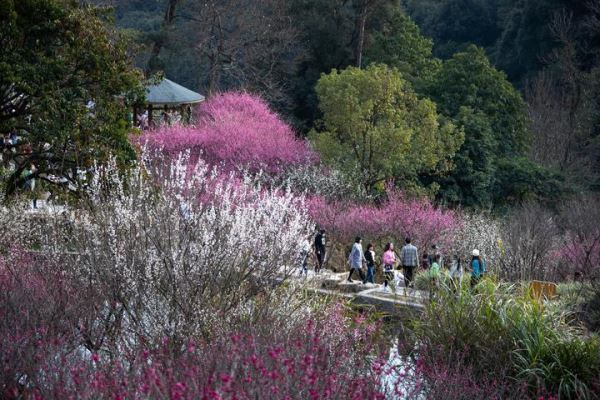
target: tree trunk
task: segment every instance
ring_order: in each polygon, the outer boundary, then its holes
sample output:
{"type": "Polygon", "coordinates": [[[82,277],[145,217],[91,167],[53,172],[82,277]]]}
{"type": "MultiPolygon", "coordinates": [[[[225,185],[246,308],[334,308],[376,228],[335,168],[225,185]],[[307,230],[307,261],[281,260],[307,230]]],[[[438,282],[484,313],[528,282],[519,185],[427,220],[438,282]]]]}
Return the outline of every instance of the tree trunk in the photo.
{"type": "Polygon", "coordinates": [[[362,8],[359,21],[359,33],[358,38],[357,49],[356,62],[359,69],[362,67],[362,57],[364,45],[365,26],[367,18],[369,2],[365,1],[362,8]]]}
{"type": "Polygon", "coordinates": [[[167,8],[166,9],[161,28],[161,34],[154,41],[149,60],[147,65],[146,72],[149,73],[154,72],[159,55],[164,43],[164,38],[166,34],[167,29],[171,26],[175,18],[175,12],[177,7],[181,2],[181,0],[168,0],[167,8]]]}

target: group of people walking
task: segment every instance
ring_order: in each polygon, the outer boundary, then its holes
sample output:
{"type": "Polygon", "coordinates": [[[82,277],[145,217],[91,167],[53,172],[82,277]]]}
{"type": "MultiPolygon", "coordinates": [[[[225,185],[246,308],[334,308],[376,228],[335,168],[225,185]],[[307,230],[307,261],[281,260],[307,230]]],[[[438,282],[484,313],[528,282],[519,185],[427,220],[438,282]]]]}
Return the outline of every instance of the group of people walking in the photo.
{"type": "MultiPolygon", "coordinates": [[[[433,283],[437,283],[441,275],[442,267],[442,255],[436,245],[432,246],[431,253],[423,253],[422,262],[419,264],[418,249],[412,242],[411,238],[407,237],[399,254],[395,251],[393,243],[388,242],[385,246],[381,259],[384,277],[384,291],[394,278],[394,269],[396,268],[403,271],[405,287],[412,287],[415,269],[421,267],[427,270],[433,283]]],[[[356,272],[364,283],[374,283],[374,276],[376,264],[376,255],[373,244],[369,243],[364,254],[362,247],[362,237],[356,237],[348,259],[350,270],[347,280],[352,282],[352,277],[356,272]],[[362,269],[364,263],[367,267],[367,273],[365,278],[362,269]]],[[[471,271],[471,287],[476,285],[485,271],[485,264],[478,250],[474,248],[469,266],[471,271]]],[[[451,279],[457,287],[463,274],[463,267],[459,255],[455,254],[450,262],[449,273],[451,279]]]]}
{"type": "MultiPolygon", "coordinates": [[[[406,238],[405,243],[401,250],[399,255],[395,252],[394,244],[390,242],[386,244],[381,260],[381,264],[383,268],[384,280],[384,288],[388,287],[390,281],[394,280],[394,268],[397,266],[403,270],[404,279],[406,288],[412,286],[413,278],[415,269],[419,266],[418,259],[418,250],[411,242],[411,238],[406,238]]],[[[374,283],[374,277],[376,262],[376,255],[374,249],[374,245],[370,243],[367,246],[367,252],[363,255],[362,242],[362,237],[356,237],[349,256],[350,270],[348,281],[351,281],[353,275],[356,270],[364,283],[374,283]],[[362,268],[364,262],[367,266],[367,276],[363,277],[362,268]]]]}
{"type": "MultiPolygon", "coordinates": [[[[374,245],[370,243],[366,245],[366,251],[363,251],[362,238],[357,236],[348,257],[350,271],[347,280],[352,281],[353,275],[357,275],[363,283],[375,283],[376,267],[380,259],[384,278],[384,290],[388,290],[388,286],[394,279],[394,269],[402,270],[405,287],[413,287],[414,271],[420,267],[428,271],[432,283],[436,284],[441,275],[443,266],[443,256],[436,245],[431,245],[431,252],[424,252],[420,262],[418,249],[412,242],[411,238],[407,237],[403,246],[398,254],[392,242],[387,243],[380,258],[376,254],[374,245]],[[366,275],[363,269],[366,265],[366,275]]],[[[315,273],[319,273],[324,266],[326,251],[326,238],[324,229],[320,229],[314,237],[313,247],[316,258],[315,273]]],[[[476,285],[485,271],[485,264],[478,249],[473,249],[472,257],[468,265],[471,271],[471,286],[476,285]]],[[[452,257],[448,267],[448,272],[452,281],[458,286],[464,272],[462,260],[459,255],[455,253],[452,257]]],[[[311,247],[307,239],[301,252],[301,273],[307,273],[308,267],[308,258],[311,247]]]]}

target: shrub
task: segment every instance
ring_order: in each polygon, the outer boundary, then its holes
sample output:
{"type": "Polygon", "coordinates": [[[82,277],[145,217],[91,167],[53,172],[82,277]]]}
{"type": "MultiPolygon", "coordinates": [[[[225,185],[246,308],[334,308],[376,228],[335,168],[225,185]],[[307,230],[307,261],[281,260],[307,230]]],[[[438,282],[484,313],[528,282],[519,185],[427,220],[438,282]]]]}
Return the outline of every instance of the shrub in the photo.
{"type": "Polygon", "coordinates": [[[89,335],[79,329],[82,322],[95,316],[93,304],[94,293],[80,289],[58,266],[42,255],[31,253],[12,246],[5,254],[0,254],[0,398],[20,398],[21,393],[29,386],[45,378],[43,370],[59,363],[71,352],[80,345],[92,345],[89,335]]]}
{"type": "Polygon", "coordinates": [[[530,332],[519,338],[519,342],[523,348],[514,351],[515,366],[517,371],[516,378],[528,382],[531,388],[536,388],[541,385],[553,393],[557,393],[561,398],[570,399],[584,399],[597,398],[597,393],[595,387],[600,372],[600,341],[591,339],[583,339],[575,337],[558,338],[554,336],[544,337],[530,332]]]}
{"type": "MultiPolygon", "coordinates": [[[[421,270],[414,275],[414,285],[415,289],[420,290],[432,290],[432,283],[430,273],[428,270],[421,270]]],[[[437,281],[437,287],[441,287],[445,290],[454,290],[454,284],[451,279],[449,274],[445,271],[441,271],[441,273],[437,281]]],[[[459,281],[462,288],[464,291],[470,287],[470,274],[463,271],[463,274],[459,281]]]]}
{"type": "Polygon", "coordinates": [[[560,212],[559,225],[565,233],[564,243],[557,256],[564,262],[561,269],[565,278],[586,281],[596,285],[600,282],[600,229],[597,223],[600,218],[600,195],[588,195],[576,198],[565,204],[560,212]]]}
{"type": "Polygon", "coordinates": [[[591,331],[596,333],[600,333],[600,289],[596,286],[589,283],[574,282],[560,283],[557,287],[558,300],[555,302],[557,307],[572,313],[574,319],[582,323],[591,331]]]}
{"type": "Polygon", "coordinates": [[[41,259],[26,257],[20,263],[11,258],[0,260],[1,322],[2,398],[299,398],[379,398],[378,375],[370,366],[381,349],[376,334],[377,327],[360,317],[350,318],[338,307],[322,313],[291,284],[278,285],[295,266],[296,249],[307,234],[309,223],[301,200],[285,192],[255,188],[244,180],[216,174],[202,162],[191,167],[185,156],[170,164],[144,154],[141,163],[124,174],[113,164],[96,168],[81,204],[61,216],[28,218],[24,245],[37,245],[41,259]]]}
{"type": "Polygon", "coordinates": [[[500,263],[501,267],[497,271],[498,275],[507,281],[540,280],[557,280],[555,250],[559,233],[551,212],[534,203],[527,203],[518,207],[502,224],[501,228],[504,253],[500,263]]]}
{"type": "MultiPolygon", "coordinates": [[[[416,371],[422,383],[410,398],[425,398],[429,400],[480,400],[485,399],[506,400],[510,399],[521,400],[528,397],[525,388],[517,382],[507,379],[500,379],[496,376],[488,376],[477,373],[473,368],[458,357],[449,362],[437,359],[435,363],[430,364],[425,360],[417,358],[417,366],[416,371]]],[[[546,400],[554,400],[551,396],[546,400]]],[[[547,399],[542,396],[537,399],[547,399]]]]}
{"type": "Polygon", "coordinates": [[[589,329],[597,333],[600,333],[600,290],[596,287],[590,294],[588,299],[583,305],[582,310],[584,314],[584,319],[589,329]]]}
{"type": "Polygon", "coordinates": [[[261,174],[256,177],[268,187],[281,187],[292,190],[296,193],[311,196],[317,196],[332,201],[336,201],[354,199],[366,199],[367,197],[362,186],[351,177],[337,170],[328,168],[322,165],[302,165],[294,166],[279,174],[261,174]]]}
{"type": "Polygon", "coordinates": [[[380,374],[372,367],[369,355],[376,349],[377,326],[361,318],[355,318],[345,313],[338,304],[321,312],[316,312],[306,321],[298,321],[275,330],[268,328],[278,321],[266,319],[260,321],[265,325],[241,324],[235,328],[225,327],[210,341],[188,341],[176,352],[168,339],[148,349],[139,348],[135,358],[127,362],[118,354],[88,353],[74,352],[68,364],[42,365],[37,376],[41,379],[29,379],[16,396],[9,392],[4,398],[69,398],[92,399],[102,398],[187,399],[254,399],[258,398],[287,399],[383,399],[379,384],[380,374]]]}

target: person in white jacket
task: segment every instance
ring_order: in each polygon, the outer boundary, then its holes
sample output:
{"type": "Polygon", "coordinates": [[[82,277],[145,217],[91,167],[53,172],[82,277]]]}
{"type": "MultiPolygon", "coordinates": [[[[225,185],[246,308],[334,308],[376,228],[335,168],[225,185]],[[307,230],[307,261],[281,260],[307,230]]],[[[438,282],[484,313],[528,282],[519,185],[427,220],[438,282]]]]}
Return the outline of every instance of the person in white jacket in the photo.
{"type": "Polygon", "coordinates": [[[356,270],[359,274],[361,281],[365,282],[365,278],[363,274],[362,269],[363,262],[366,262],[363,251],[362,246],[362,241],[361,237],[356,237],[355,242],[353,245],[348,261],[350,265],[350,271],[347,281],[352,282],[351,277],[356,270]]]}

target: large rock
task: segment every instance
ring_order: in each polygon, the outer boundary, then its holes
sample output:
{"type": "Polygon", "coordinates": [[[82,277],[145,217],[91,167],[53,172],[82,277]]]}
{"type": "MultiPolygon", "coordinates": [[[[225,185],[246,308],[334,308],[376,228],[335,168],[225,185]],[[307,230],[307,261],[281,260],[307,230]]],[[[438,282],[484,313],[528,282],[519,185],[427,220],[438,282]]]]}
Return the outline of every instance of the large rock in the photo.
{"type": "Polygon", "coordinates": [[[357,293],[371,288],[372,287],[366,285],[359,281],[348,282],[347,280],[342,280],[344,281],[339,282],[337,286],[337,290],[348,293],[349,292],[353,293],[357,293]]]}

